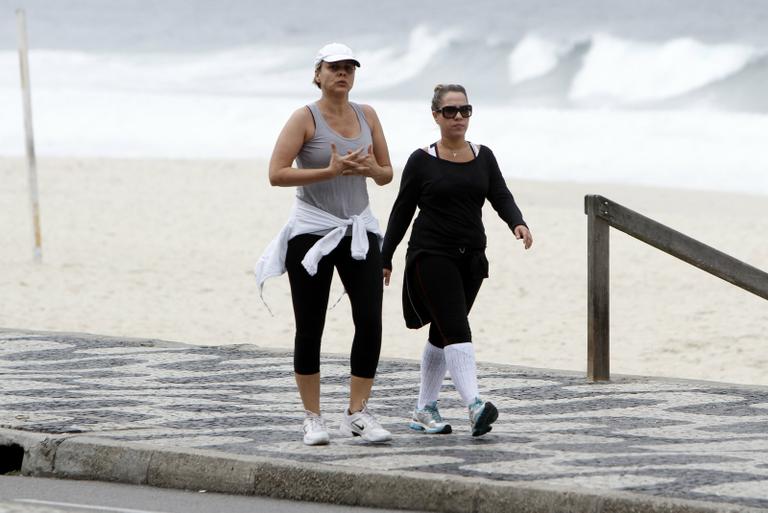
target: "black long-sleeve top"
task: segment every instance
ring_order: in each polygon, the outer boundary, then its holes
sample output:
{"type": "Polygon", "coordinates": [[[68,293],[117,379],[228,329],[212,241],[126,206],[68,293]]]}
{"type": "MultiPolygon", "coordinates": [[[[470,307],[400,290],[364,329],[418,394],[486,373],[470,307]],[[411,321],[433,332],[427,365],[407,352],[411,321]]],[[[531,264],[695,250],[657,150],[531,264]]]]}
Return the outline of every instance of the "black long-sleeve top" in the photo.
{"type": "Polygon", "coordinates": [[[438,158],[421,149],[414,151],[409,158],[403,170],[399,192],[390,215],[382,250],[383,266],[391,270],[394,251],[404,236],[418,206],[420,211],[414,223],[408,247],[409,254],[423,250],[451,251],[456,249],[467,250],[484,250],[487,242],[482,217],[482,208],[486,199],[511,229],[519,225],[526,225],[523,216],[505,182],[493,152],[485,146],[481,146],[476,158],[468,162],[456,163],[438,158]]]}

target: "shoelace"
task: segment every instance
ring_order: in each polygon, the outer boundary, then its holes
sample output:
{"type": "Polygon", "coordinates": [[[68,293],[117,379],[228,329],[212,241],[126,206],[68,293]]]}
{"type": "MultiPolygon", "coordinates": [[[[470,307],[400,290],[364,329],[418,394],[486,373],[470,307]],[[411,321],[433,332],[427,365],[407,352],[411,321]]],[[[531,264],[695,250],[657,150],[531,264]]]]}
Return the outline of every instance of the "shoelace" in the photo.
{"type": "Polygon", "coordinates": [[[474,423],[476,417],[482,409],[485,403],[478,398],[469,406],[469,416],[470,420],[474,423]]]}
{"type": "Polygon", "coordinates": [[[425,405],[424,410],[430,413],[431,418],[436,422],[442,422],[442,418],[437,408],[436,402],[435,404],[431,404],[425,405]]]}
{"type": "Polygon", "coordinates": [[[369,411],[366,404],[364,402],[363,407],[360,413],[364,420],[367,425],[372,429],[381,429],[381,426],[374,416],[369,411]]]}
{"type": "Polygon", "coordinates": [[[309,424],[307,426],[307,431],[322,431],[326,430],[325,427],[324,419],[320,416],[313,413],[311,414],[308,413],[305,418],[309,420],[309,424]]]}

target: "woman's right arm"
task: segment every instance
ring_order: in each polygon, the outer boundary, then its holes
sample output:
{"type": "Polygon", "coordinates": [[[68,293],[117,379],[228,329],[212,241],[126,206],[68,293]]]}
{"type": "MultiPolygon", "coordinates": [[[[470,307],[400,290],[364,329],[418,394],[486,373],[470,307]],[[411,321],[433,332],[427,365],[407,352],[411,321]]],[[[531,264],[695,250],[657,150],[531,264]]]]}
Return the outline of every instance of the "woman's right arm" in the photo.
{"type": "Polygon", "coordinates": [[[392,257],[396,248],[402,240],[411,222],[418,204],[421,191],[418,169],[414,152],[409,159],[402,172],[400,188],[398,194],[391,211],[383,244],[382,250],[383,268],[392,270],[392,257]]]}
{"type": "Polygon", "coordinates": [[[320,169],[304,169],[292,167],[293,163],[306,140],[310,138],[314,130],[314,124],[311,113],[305,106],[294,112],[283,128],[274,147],[269,166],[269,181],[272,186],[300,186],[331,179],[339,175],[343,169],[342,160],[333,148],[331,161],[327,167],[320,169]]]}

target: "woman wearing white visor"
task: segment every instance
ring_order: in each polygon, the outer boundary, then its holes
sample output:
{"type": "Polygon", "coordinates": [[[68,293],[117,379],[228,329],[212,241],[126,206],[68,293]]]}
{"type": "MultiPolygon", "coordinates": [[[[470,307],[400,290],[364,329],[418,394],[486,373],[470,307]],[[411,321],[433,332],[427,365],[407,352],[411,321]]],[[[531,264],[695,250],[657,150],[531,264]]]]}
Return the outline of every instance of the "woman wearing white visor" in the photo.
{"type": "Polygon", "coordinates": [[[380,425],[367,406],[380,354],[382,325],[381,243],[383,235],[370,209],[367,189],[368,177],[380,186],[392,181],[392,170],[382,126],[373,108],[348,101],[356,70],[361,64],[348,46],[333,42],[321,48],[316,55],[313,82],[321,92],[320,99],[295,111],[283,128],[276,143],[269,166],[269,177],[271,185],[296,187],[296,199],[290,220],[259,260],[256,271],[259,287],[269,277],[288,272],[296,324],[294,355],[295,377],[305,412],[303,441],[310,446],[329,443],[329,433],[320,409],[320,348],[334,267],[338,273],[350,300],[355,331],[351,352],[351,372],[349,404],[342,417],[340,432],[346,436],[358,436],[370,442],[384,442],[391,439],[391,434],[380,425]]]}

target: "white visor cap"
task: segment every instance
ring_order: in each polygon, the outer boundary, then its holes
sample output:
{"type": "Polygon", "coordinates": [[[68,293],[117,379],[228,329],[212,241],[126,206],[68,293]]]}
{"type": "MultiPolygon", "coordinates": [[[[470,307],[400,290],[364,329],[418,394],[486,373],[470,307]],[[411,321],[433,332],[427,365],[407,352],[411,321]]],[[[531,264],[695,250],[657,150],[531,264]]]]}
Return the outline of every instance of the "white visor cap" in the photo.
{"type": "Polygon", "coordinates": [[[360,62],[355,57],[351,48],[341,43],[329,43],[321,48],[317,53],[315,59],[314,64],[316,68],[321,62],[336,62],[348,60],[354,62],[357,67],[360,67],[360,62]]]}

